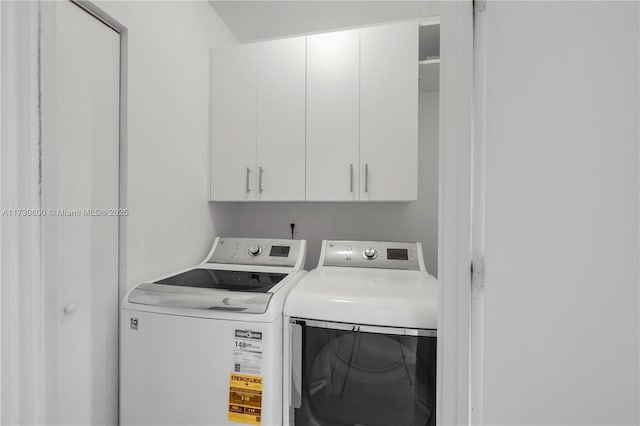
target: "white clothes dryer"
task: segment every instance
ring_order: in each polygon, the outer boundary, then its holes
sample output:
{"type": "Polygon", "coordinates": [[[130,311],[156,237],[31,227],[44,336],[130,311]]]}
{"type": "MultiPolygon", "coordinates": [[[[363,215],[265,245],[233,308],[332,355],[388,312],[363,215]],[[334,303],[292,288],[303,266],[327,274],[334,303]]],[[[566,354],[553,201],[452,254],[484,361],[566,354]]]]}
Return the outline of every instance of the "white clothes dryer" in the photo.
{"type": "Polygon", "coordinates": [[[287,294],[302,276],[307,243],[300,240],[249,239],[243,238],[217,238],[204,263],[136,286],[123,299],[121,313],[121,362],[120,425],[235,425],[239,423],[274,426],[282,425],[282,383],[283,305],[287,294]]]}
{"type": "Polygon", "coordinates": [[[285,320],[289,324],[285,334],[284,424],[299,426],[365,425],[370,426],[434,426],[436,419],[436,358],[438,311],[438,281],[425,271],[420,243],[364,242],[352,241],[324,241],[318,267],[306,275],[289,294],[284,308],[285,320]]]}

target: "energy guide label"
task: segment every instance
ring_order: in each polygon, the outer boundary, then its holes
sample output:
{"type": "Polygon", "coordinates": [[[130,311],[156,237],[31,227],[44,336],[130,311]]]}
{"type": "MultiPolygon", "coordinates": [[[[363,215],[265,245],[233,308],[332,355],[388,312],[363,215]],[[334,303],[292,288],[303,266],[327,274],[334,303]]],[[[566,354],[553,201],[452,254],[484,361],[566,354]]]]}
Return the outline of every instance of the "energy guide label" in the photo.
{"type": "Polygon", "coordinates": [[[262,375],[263,353],[263,332],[245,329],[234,329],[233,352],[233,372],[254,375],[262,375]]]}
{"type": "Polygon", "coordinates": [[[234,373],[230,373],[229,390],[228,419],[230,421],[253,425],[261,425],[262,417],[262,404],[263,380],[261,376],[256,376],[234,373]]]}

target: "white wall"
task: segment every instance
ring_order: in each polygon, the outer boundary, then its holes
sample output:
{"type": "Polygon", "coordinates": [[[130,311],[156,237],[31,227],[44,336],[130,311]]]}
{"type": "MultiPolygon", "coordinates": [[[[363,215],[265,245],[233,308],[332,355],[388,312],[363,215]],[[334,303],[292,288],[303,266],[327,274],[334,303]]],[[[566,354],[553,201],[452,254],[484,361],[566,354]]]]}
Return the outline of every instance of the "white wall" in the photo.
{"type": "Polygon", "coordinates": [[[590,425],[639,424],[639,407],[639,209],[639,3],[585,2],[557,3],[533,2],[489,2],[487,12],[486,99],[486,258],[484,384],[484,423],[488,425],[590,425]]]}
{"type": "Polygon", "coordinates": [[[255,237],[290,238],[290,222],[296,223],[295,237],[308,240],[307,269],[316,268],[322,239],[342,239],[422,242],[426,267],[431,274],[437,275],[438,159],[438,92],[420,94],[419,167],[418,201],[411,203],[211,203],[212,215],[219,235],[255,237]]]}
{"type": "Polygon", "coordinates": [[[160,274],[193,264],[203,258],[211,244],[215,233],[207,204],[209,135],[209,48],[237,43],[236,39],[209,4],[203,1],[199,2],[171,1],[167,2],[97,1],[96,5],[128,28],[128,87],[127,206],[131,213],[127,220],[127,283],[132,285],[160,274]]]}

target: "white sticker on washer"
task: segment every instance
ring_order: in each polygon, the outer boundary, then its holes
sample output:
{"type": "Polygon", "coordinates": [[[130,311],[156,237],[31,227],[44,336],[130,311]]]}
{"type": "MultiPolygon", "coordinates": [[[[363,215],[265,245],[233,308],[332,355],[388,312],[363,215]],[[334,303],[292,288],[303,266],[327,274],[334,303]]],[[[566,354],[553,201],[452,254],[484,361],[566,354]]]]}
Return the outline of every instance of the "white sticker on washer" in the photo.
{"type": "Polygon", "coordinates": [[[263,353],[263,332],[247,329],[234,329],[234,336],[233,359],[235,373],[239,373],[255,375],[262,375],[263,353]]]}

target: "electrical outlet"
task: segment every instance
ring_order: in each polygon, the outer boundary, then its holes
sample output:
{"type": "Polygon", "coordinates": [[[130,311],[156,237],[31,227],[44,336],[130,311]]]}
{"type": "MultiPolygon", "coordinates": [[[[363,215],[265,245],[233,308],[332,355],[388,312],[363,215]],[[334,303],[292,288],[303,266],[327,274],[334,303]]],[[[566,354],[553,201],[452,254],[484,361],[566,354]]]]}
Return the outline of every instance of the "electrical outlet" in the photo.
{"type": "Polygon", "coordinates": [[[294,240],[296,231],[295,229],[296,225],[295,222],[295,218],[291,217],[290,216],[289,226],[290,236],[292,240],[293,238],[294,240]]]}

